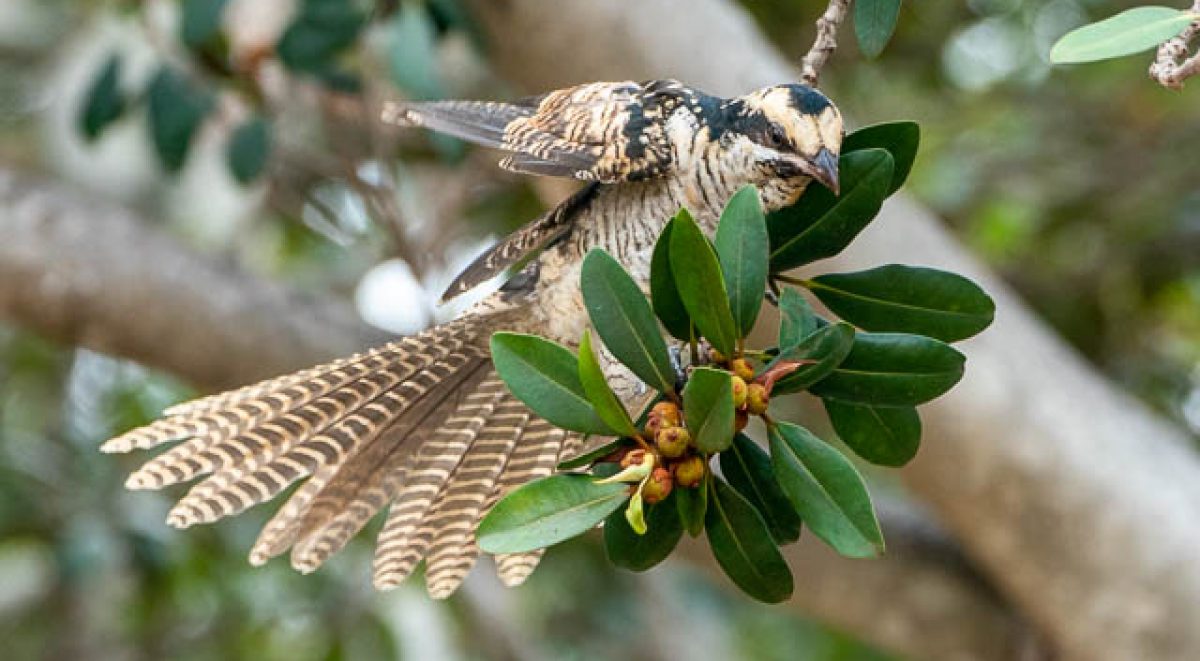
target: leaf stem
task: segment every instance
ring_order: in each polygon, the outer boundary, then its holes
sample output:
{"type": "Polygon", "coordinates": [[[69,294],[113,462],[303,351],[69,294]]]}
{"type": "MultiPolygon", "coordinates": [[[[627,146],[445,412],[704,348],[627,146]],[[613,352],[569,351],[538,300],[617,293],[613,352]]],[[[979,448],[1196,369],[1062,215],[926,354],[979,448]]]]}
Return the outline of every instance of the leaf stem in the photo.
{"type": "Polygon", "coordinates": [[[808,289],[812,289],[815,283],[811,280],[779,274],[779,275],[774,276],[776,280],[808,289]]]}

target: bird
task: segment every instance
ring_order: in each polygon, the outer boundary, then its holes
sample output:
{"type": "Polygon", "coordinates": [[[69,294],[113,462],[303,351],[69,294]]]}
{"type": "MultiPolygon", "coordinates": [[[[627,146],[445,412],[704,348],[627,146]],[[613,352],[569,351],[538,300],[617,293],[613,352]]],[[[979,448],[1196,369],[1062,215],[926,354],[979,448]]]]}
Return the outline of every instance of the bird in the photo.
{"type": "MultiPolygon", "coordinates": [[[[763,208],[769,212],[792,204],[813,180],[838,193],[838,158],[844,133],[840,111],[821,91],[799,83],[774,85],[732,98],[712,96],[672,79],[585,83],[512,102],[474,101],[388,102],[380,116],[386,123],[429,129],[505,153],[499,167],[515,172],[585,181],[577,192],[487,250],[456,278],[442,298],[449,300],[497,276],[508,276],[500,289],[448,323],[344,359],[170,407],[156,421],[104,442],[102,452],[128,452],[174,443],[128,477],[129,489],[159,489],[204,476],[171,509],[167,524],[179,528],[213,522],[272,499],[295,483],[300,484],[264,527],[249,554],[255,566],[290,550],[290,563],[299,572],[312,572],[387,507],[375,549],[373,583],[379,590],[399,586],[424,560],[426,589],[434,599],[452,595],[480,556],[473,534],[479,521],[501,497],[528,481],[550,475],[561,460],[581,452],[586,441],[539,418],[511,395],[491,364],[487,342],[495,331],[533,333],[574,347],[589,324],[578,284],[583,257],[594,248],[605,249],[647,290],[654,240],[680,208],[686,208],[711,237],[724,204],[743,185],[756,185],[763,208]]],[[[537,565],[542,551],[497,556],[495,566],[504,585],[520,585],[537,565]]],[[[647,388],[612,359],[605,362],[605,374],[627,406],[647,388]]]]}

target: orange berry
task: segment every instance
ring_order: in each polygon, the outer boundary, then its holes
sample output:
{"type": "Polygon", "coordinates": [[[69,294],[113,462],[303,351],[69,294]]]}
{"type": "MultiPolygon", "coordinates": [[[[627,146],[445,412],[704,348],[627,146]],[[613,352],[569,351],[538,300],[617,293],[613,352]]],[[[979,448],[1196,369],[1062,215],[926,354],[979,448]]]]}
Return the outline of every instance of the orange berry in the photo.
{"type": "Polygon", "coordinates": [[[748,387],[748,392],[746,401],[747,411],[752,414],[757,415],[761,415],[767,411],[769,404],[769,396],[765,386],[758,383],[751,383],[748,387]]]}
{"type": "Polygon", "coordinates": [[[730,366],[731,371],[736,375],[748,382],[754,379],[755,374],[755,370],[751,363],[746,358],[740,358],[733,361],[730,366]]]}
{"type": "Polygon", "coordinates": [[[694,455],[683,460],[675,465],[674,470],[675,481],[679,486],[687,488],[693,488],[699,485],[703,479],[706,471],[706,465],[704,460],[699,456],[694,455]]]}
{"type": "Polygon", "coordinates": [[[620,466],[623,468],[628,468],[631,466],[640,465],[646,460],[646,451],[643,449],[634,449],[625,454],[625,456],[621,459],[620,466]]]}
{"type": "Polygon", "coordinates": [[[672,427],[660,430],[656,438],[656,442],[659,450],[662,455],[667,458],[677,458],[681,456],[686,452],[691,441],[690,433],[684,428],[680,427],[672,427]]]}
{"type": "Polygon", "coordinates": [[[745,380],[738,376],[734,375],[731,378],[733,401],[735,409],[740,409],[745,405],[748,394],[748,386],[745,380]]]}
{"type": "Polygon", "coordinates": [[[642,495],[645,503],[651,505],[662,501],[669,495],[673,488],[674,484],[671,474],[667,469],[660,467],[654,470],[642,488],[642,495]]]}

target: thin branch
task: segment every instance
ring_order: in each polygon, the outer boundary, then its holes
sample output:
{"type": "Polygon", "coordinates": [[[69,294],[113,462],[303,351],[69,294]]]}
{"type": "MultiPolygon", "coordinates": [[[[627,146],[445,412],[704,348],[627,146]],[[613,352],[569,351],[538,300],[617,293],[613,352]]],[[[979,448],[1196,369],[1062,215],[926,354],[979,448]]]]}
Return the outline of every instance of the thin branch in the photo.
{"type": "Polygon", "coordinates": [[[812,87],[817,87],[819,80],[820,71],[837,47],[837,33],[840,26],[847,16],[852,0],[830,0],[828,7],[816,23],[817,35],[812,46],[801,62],[801,78],[803,82],[812,87]]]}
{"type": "MultiPolygon", "coordinates": [[[[1200,32],[1200,17],[1189,25],[1176,37],[1165,42],[1159,46],[1155,59],[1149,69],[1150,77],[1165,87],[1176,90],[1181,89],[1186,79],[1200,72],[1200,52],[1188,57],[1191,42],[1200,32]]],[[[1190,11],[1195,14],[1200,14],[1200,0],[1195,0],[1190,11]]]]}

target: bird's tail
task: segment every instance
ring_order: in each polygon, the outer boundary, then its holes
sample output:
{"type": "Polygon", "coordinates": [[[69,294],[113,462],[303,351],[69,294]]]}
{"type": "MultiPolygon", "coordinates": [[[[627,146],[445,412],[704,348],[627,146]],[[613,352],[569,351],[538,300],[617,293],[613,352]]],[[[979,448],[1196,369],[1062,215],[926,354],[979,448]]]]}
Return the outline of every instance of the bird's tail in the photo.
{"type": "MultiPolygon", "coordinates": [[[[382,589],[400,584],[425,558],[427,588],[434,597],[446,597],[458,587],[478,555],[473,536],[478,520],[503,494],[529,480],[549,474],[561,457],[575,450],[579,440],[535,416],[509,394],[492,367],[486,346],[495,322],[483,316],[472,315],[362,354],[173,407],[158,421],[105,442],[103,452],[121,452],[177,443],[130,475],[125,485],[132,489],[158,489],[205,475],[171,510],[167,523],[178,528],[215,521],[273,498],[294,482],[305,480],[262,531],[249,556],[255,566],[290,549],[292,566],[303,573],[313,571],[340,549],[383,507],[391,506],[376,545],[374,583],[382,589]]],[[[539,557],[537,553],[497,558],[502,581],[517,585],[530,574],[539,557]]]]}

